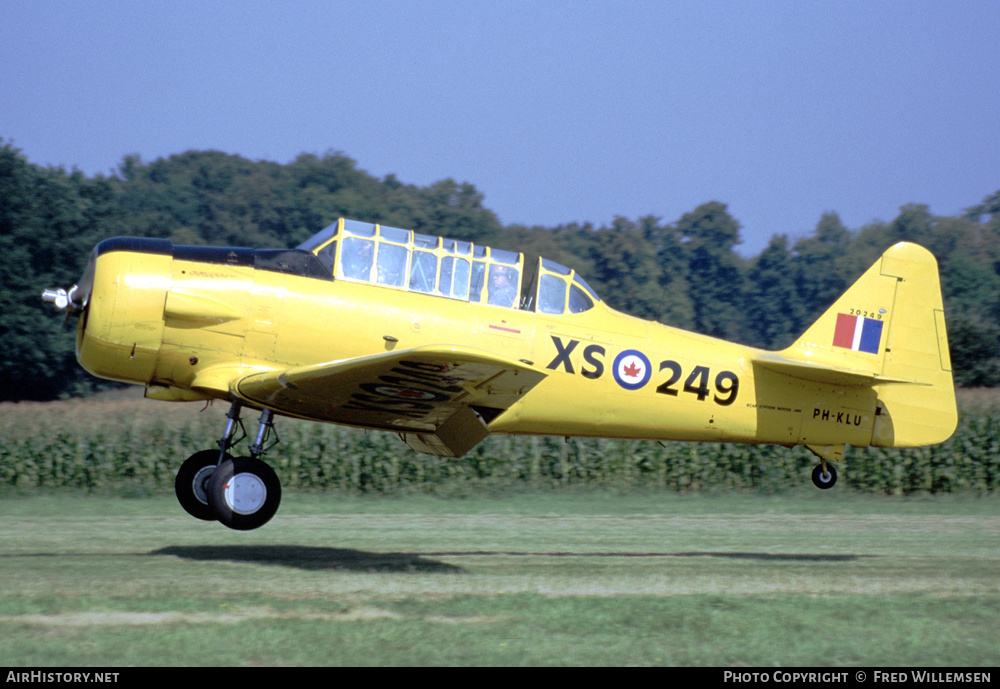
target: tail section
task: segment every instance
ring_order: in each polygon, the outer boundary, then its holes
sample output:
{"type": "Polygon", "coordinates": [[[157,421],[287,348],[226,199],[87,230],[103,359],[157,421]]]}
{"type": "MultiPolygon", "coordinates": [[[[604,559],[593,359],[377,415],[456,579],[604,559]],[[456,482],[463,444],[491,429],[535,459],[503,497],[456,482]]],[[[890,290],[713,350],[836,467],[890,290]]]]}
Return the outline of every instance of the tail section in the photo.
{"type": "Polygon", "coordinates": [[[932,254],[915,243],[898,243],[892,247],[813,324],[796,343],[773,358],[780,367],[814,371],[809,378],[839,385],[870,385],[877,395],[871,445],[887,447],[913,447],[944,442],[953,432],[957,423],[957,413],[937,263],[932,254]]]}

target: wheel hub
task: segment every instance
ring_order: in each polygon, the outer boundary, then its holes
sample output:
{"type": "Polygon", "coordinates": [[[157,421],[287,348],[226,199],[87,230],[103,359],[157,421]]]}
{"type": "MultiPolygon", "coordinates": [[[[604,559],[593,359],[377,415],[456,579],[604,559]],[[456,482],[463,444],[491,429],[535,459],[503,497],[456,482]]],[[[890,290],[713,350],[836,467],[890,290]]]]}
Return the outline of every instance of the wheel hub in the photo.
{"type": "Polygon", "coordinates": [[[264,481],[253,473],[243,472],[232,477],[223,488],[223,495],[228,506],[235,514],[246,515],[254,514],[266,503],[267,491],[264,481]]]}
{"type": "Polygon", "coordinates": [[[197,500],[203,504],[208,505],[208,482],[215,470],[216,466],[205,466],[196,473],[192,481],[192,492],[197,500]]]}

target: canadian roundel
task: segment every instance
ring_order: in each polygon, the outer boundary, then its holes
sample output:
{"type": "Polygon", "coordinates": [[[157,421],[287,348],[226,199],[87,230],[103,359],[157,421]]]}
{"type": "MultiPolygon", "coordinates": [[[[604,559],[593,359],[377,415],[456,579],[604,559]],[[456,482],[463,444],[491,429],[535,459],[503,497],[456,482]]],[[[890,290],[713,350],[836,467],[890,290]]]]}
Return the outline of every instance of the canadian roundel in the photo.
{"type": "Polygon", "coordinates": [[[648,358],[641,352],[637,350],[624,350],[615,358],[612,368],[613,377],[620,386],[627,390],[636,390],[642,388],[650,380],[652,369],[648,358]]]}

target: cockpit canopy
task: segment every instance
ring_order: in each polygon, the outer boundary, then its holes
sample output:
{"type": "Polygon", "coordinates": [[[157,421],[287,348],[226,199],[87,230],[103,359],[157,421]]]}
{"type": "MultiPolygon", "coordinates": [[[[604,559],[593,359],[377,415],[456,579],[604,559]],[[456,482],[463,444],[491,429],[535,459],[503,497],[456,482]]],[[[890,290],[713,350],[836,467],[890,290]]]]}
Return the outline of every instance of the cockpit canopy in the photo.
{"type": "Polygon", "coordinates": [[[572,270],[541,257],[529,276],[525,270],[523,254],[371,223],[339,219],[297,248],[314,254],[333,275],[335,279],[365,283],[500,307],[535,311],[547,314],[579,313],[591,309],[600,299],[590,286],[572,270]]]}

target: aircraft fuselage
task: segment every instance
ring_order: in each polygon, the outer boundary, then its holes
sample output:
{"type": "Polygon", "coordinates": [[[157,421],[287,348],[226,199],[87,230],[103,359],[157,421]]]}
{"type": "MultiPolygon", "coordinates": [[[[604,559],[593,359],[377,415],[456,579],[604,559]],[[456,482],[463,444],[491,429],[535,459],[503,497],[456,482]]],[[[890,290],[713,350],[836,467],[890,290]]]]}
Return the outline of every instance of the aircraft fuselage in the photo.
{"type": "MultiPolygon", "coordinates": [[[[97,376],[147,385],[147,397],[177,401],[231,397],[234,365],[245,374],[350,359],[426,345],[455,343],[524,362],[547,374],[534,390],[488,424],[492,433],[782,444],[870,444],[876,413],[876,394],[868,387],[831,387],[753,365],[756,350],[622,314],[599,302],[586,312],[552,315],[337,279],[310,252],[173,246],[165,240],[118,238],[101,243],[94,252],[94,278],[88,311],[77,332],[80,363],[97,376]]],[[[397,396],[359,389],[352,402],[361,405],[401,405],[397,396]]],[[[409,377],[410,389],[435,392],[432,382],[409,377]]]]}

